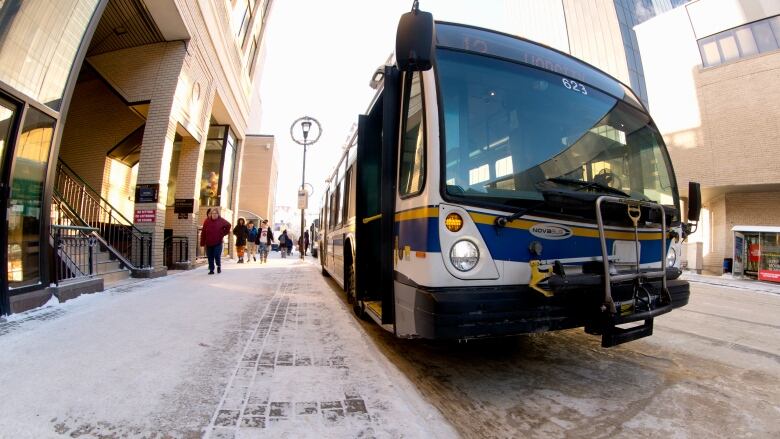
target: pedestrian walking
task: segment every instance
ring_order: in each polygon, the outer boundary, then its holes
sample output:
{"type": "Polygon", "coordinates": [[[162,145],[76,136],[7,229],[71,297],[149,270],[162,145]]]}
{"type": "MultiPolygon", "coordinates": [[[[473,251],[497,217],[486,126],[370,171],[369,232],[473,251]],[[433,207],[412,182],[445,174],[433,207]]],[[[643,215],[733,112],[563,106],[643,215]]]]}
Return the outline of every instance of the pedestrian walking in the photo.
{"type": "Polygon", "coordinates": [[[292,237],[288,236],[286,241],[287,249],[287,254],[288,256],[291,255],[293,247],[293,241],[292,237]]]}
{"type": "Polygon", "coordinates": [[[267,263],[268,254],[274,239],[272,231],[268,224],[268,220],[262,220],[261,227],[257,233],[256,242],[259,248],[260,262],[263,263],[267,263]]]}
{"type": "Polygon", "coordinates": [[[279,249],[281,253],[281,258],[286,258],[287,254],[287,241],[289,241],[290,240],[287,234],[287,230],[284,230],[280,236],[279,239],[279,249]]]}
{"type": "Polygon", "coordinates": [[[310,242],[309,237],[309,232],[307,229],[304,233],[304,235],[303,242],[304,240],[303,253],[305,257],[307,254],[310,242]]]}
{"type": "Polygon", "coordinates": [[[239,218],[238,223],[234,229],[233,228],[233,233],[236,238],[235,245],[236,250],[238,259],[238,263],[244,263],[244,258],[248,235],[248,230],[245,224],[245,218],[239,218]]]}
{"type": "Polygon", "coordinates": [[[257,260],[256,256],[257,250],[257,241],[258,229],[255,225],[253,221],[249,221],[247,226],[248,230],[247,247],[247,260],[248,262],[251,255],[252,260],[255,261],[257,260]]]}
{"type": "Polygon", "coordinates": [[[205,247],[208,260],[209,270],[208,274],[213,275],[216,266],[217,273],[221,273],[221,257],[223,246],[223,238],[230,233],[231,228],[231,224],[220,216],[218,208],[211,208],[208,212],[208,216],[203,224],[200,240],[200,245],[205,247]]]}

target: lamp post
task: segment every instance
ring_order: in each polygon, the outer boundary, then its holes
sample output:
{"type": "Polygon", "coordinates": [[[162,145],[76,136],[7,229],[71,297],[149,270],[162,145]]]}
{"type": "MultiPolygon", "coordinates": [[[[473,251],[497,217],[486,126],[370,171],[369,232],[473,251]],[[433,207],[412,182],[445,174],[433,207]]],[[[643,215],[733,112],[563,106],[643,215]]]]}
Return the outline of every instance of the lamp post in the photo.
{"type": "MultiPolygon", "coordinates": [[[[298,195],[298,206],[301,211],[301,224],[299,238],[302,244],[305,227],[305,209],[307,208],[308,198],[305,188],[305,174],[307,146],[316,143],[319,139],[322,133],[321,126],[317,120],[309,116],[305,116],[296,120],[291,126],[290,130],[291,138],[297,143],[303,146],[304,150],[303,156],[302,173],[302,181],[298,195]],[[303,139],[296,138],[294,129],[296,125],[300,125],[303,139]],[[309,139],[311,129],[314,124],[317,128],[316,135],[309,139]]],[[[300,258],[304,259],[304,252],[300,249],[300,258]]]]}

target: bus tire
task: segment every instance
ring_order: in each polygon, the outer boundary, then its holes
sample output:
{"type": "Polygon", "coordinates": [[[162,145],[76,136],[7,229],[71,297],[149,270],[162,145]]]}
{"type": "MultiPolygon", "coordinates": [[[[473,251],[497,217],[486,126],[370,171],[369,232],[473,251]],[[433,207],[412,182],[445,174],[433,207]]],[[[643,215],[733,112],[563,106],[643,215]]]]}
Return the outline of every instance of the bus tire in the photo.
{"type": "Polygon", "coordinates": [[[353,262],[348,265],[345,282],[346,294],[348,303],[352,304],[353,310],[356,316],[365,321],[367,318],[365,311],[363,302],[356,298],[356,288],[355,267],[353,262]]]}

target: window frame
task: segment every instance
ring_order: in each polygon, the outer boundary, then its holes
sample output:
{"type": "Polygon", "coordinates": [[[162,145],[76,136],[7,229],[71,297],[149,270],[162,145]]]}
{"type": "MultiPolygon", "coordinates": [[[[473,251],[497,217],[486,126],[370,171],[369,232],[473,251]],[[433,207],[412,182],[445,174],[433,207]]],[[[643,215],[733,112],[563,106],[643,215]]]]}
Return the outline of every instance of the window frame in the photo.
{"type": "Polygon", "coordinates": [[[780,21],[780,15],[773,15],[718,32],[696,40],[700,56],[701,64],[701,68],[710,68],[739,61],[743,59],[747,59],[780,50],[780,36],[773,25],[774,21],[780,21]],[[755,29],[765,24],[769,31],[769,35],[773,36],[775,41],[775,48],[767,50],[762,50],[755,32],[755,29]],[[737,34],[741,30],[748,30],[752,37],[756,51],[755,53],[745,54],[737,34]],[[734,40],[738,54],[736,58],[726,60],[720,41],[730,35],[734,40]],[[703,45],[710,43],[714,43],[720,58],[718,63],[710,64],[706,62],[703,45]]]}
{"type": "Polygon", "coordinates": [[[425,98],[425,90],[422,72],[409,72],[404,77],[404,88],[403,95],[401,132],[398,158],[397,189],[399,197],[403,200],[415,197],[421,195],[425,190],[427,183],[427,177],[428,163],[427,159],[428,153],[427,136],[428,132],[427,127],[426,105],[425,98]],[[422,167],[420,187],[416,192],[402,193],[400,182],[402,181],[401,175],[403,171],[402,161],[404,150],[404,141],[408,121],[409,103],[411,96],[411,91],[413,80],[407,80],[416,74],[420,75],[420,92],[422,120],[421,121],[423,141],[422,167]]]}

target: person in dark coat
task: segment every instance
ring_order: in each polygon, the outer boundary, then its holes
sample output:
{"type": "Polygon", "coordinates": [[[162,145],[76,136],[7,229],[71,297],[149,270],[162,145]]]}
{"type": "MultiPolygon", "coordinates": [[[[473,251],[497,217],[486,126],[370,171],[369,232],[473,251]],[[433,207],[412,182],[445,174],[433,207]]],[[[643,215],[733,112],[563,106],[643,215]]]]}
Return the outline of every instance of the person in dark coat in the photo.
{"type": "Polygon", "coordinates": [[[215,265],[218,273],[221,273],[221,258],[223,243],[223,238],[230,233],[231,225],[228,221],[220,217],[218,208],[211,208],[208,216],[203,224],[200,240],[200,245],[205,246],[209,265],[209,274],[213,276],[215,265]]]}
{"type": "Polygon", "coordinates": [[[249,231],[245,224],[245,218],[239,218],[237,226],[233,229],[233,233],[236,238],[235,245],[236,250],[238,259],[238,263],[244,263],[244,257],[249,231]]]}
{"type": "Polygon", "coordinates": [[[286,258],[287,254],[287,246],[288,242],[291,243],[291,240],[286,231],[285,229],[280,236],[279,239],[279,248],[281,255],[282,258],[286,258]]]}
{"type": "Polygon", "coordinates": [[[248,232],[247,247],[247,254],[246,259],[249,263],[250,257],[255,261],[257,260],[256,256],[257,250],[257,240],[258,228],[254,225],[253,221],[249,221],[247,225],[248,232]]]}
{"type": "Polygon", "coordinates": [[[309,232],[307,229],[304,233],[303,238],[303,248],[302,252],[306,257],[310,242],[309,237],[309,232]]]}
{"type": "Polygon", "coordinates": [[[287,255],[291,255],[293,247],[293,239],[291,239],[288,235],[288,238],[286,242],[287,250],[287,255]]]}

